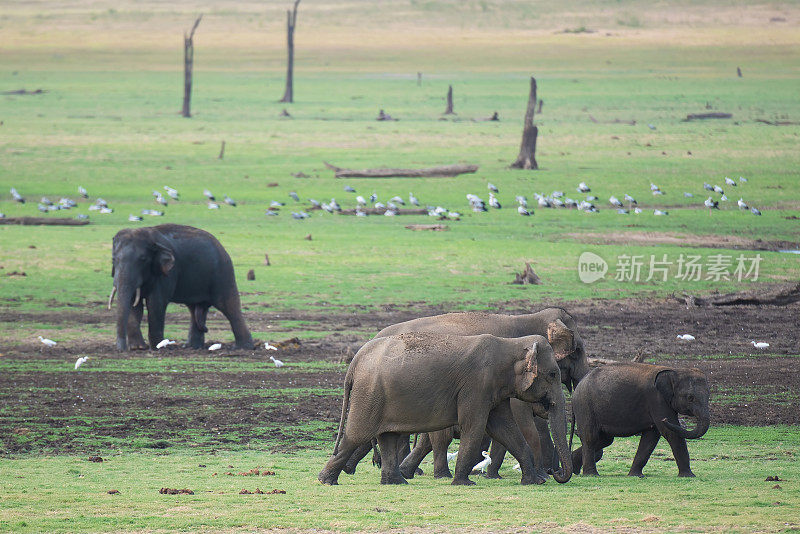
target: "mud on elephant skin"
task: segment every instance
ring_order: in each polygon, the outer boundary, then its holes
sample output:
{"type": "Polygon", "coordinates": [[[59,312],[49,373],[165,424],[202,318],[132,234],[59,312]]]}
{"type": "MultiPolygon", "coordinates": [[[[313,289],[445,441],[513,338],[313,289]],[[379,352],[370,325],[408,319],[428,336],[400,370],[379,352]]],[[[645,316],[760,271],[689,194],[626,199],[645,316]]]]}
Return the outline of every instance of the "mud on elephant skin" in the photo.
{"type": "Polygon", "coordinates": [[[187,346],[191,348],[201,348],[205,342],[206,320],[209,307],[213,306],[221,311],[231,324],[237,348],[253,349],[253,341],[242,314],[238,290],[230,257],[217,239],[209,233],[194,227],[170,224],[159,226],[120,230],[113,239],[112,258],[113,287],[108,304],[109,309],[117,292],[116,345],[118,350],[147,349],[140,327],[145,304],[148,311],[148,335],[150,347],[154,348],[163,338],[166,307],[169,302],[185,304],[190,311],[191,317],[187,346]]]}
{"type": "Polygon", "coordinates": [[[568,481],[572,472],[571,459],[566,442],[565,402],[560,380],[560,374],[552,348],[542,336],[533,336],[517,339],[504,339],[489,335],[457,336],[414,332],[371,340],[360,349],[349,366],[345,379],[342,413],[333,455],[317,478],[325,484],[336,484],[340,473],[354,452],[377,436],[381,454],[381,484],[402,484],[407,482],[399,470],[398,450],[410,433],[434,431],[458,425],[462,439],[455,470],[454,485],[474,485],[468,476],[473,466],[469,459],[479,453],[484,433],[505,444],[521,465],[523,484],[536,483],[532,453],[512,417],[509,399],[513,397],[530,402],[538,402],[548,407],[563,468],[553,476],[560,482],[568,481]]]}
{"type": "Polygon", "coordinates": [[[597,368],[590,372],[575,390],[572,401],[578,432],[582,445],[573,452],[576,474],[582,468],[585,475],[597,475],[595,454],[611,444],[614,438],[641,434],[640,442],[628,475],[642,477],[642,471],[662,435],[669,443],[681,477],[693,477],[686,440],[702,437],[708,429],[710,420],[708,383],[705,374],[697,369],[678,369],[641,363],[616,363],[597,368]],[[683,428],[678,419],[679,414],[694,417],[697,422],[694,429],[683,428]]]}
{"type": "MultiPolygon", "coordinates": [[[[575,319],[563,308],[547,308],[530,314],[511,315],[470,312],[451,313],[415,319],[386,327],[377,334],[376,338],[406,332],[434,332],[458,335],[492,334],[499,337],[516,338],[532,335],[545,336],[553,348],[560,369],[562,381],[569,391],[590,371],[589,365],[575,319]]],[[[515,420],[533,451],[536,466],[541,474],[558,469],[558,458],[550,435],[548,422],[535,414],[520,401],[512,400],[511,405],[515,420]]],[[[421,436],[411,454],[403,460],[402,472],[409,477],[432,449],[434,457],[434,477],[452,477],[445,456],[453,434],[452,430],[437,436],[421,436]]],[[[506,452],[501,443],[494,441],[492,445],[491,462],[486,477],[499,478],[498,472],[506,452]]],[[[479,454],[474,460],[478,462],[483,459],[479,454]]]]}

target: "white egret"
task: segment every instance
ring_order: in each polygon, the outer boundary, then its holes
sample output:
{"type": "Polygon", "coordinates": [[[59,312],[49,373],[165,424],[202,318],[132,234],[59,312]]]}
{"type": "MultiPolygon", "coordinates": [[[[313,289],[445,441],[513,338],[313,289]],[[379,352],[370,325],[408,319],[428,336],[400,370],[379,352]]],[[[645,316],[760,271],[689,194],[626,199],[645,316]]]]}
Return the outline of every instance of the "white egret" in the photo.
{"type": "Polygon", "coordinates": [[[156,349],[161,349],[169,345],[176,344],[176,341],[173,341],[168,339],[164,339],[156,345],[156,349]]]}
{"type": "Polygon", "coordinates": [[[285,365],[284,364],[281,360],[274,358],[274,356],[270,356],[270,361],[271,359],[275,366],[279,368],[285,365]]]}
{"type": "Polygon", "coordinates": [[[265,342],[264,345],[265,349],[270,350],[277,351],[278,349],[278,348],[270,344],[268,343],[270,342],[265,342]]]}
{"type": "Polygon", "coordinates": [[[218,350],[222,348],[222,344],[218,343],[216,343],[209,346],[208,350],[210,351],[214,351],[218,350]]]}
{"type": "Polygon", "coordinates": [[[42,336],[38,336],[39,341],[49,347],[53,347],[57,345],[57,342],[47,338],[43,338],[42,336]]]}
{"type": "Polygon", "coordinates": [[[491,463],[491,459],[489,453],[486,451],[482,451],[481,454],[485,459],[477,464],[473,467],[473,471],[480,471],[485,473],[487,468],[491,463]]]}
{"type": "Polygon", "coordinates": [[[769,348],[770,344],[765,342],[761,342],[751,341],[751,342],[755,348],[762,349],[769,348]]]}
{"type": "Polygon", "coordinates": [[[76,361],[74,367],[75,371],[89,359],[89,356],[85,356],[83,357],[79,357],[76,361]]]}
{"type": "Polygon", "coordinates": [[[677,339],[685,341],[694,341],[696,338],[693,336],[689,334],[684,334],[680,335],[677,335],[677,339]]]}

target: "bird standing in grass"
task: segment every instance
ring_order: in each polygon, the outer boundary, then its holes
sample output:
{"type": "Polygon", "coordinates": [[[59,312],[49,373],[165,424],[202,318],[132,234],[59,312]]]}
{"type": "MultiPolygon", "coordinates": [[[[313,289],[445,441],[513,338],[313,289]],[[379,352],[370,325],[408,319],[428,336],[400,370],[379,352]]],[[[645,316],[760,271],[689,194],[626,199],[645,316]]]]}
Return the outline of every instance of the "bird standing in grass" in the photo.
{"type": "Polygon", "coordinates": [[[689,334],[684,334],[680,335],[677,335],[677,339],[684,341],[694,341],[695,339],[695,337],[689,334]]]}
{"type": "Polygon", "coordinates": [[[13,198],[16,202],[24,204],[25,203],[25,199],[20,195],[14,187],[10,188],[10,192],[13,198]]]}
{"type": "Polygon", "coordinates": [[[748,205],[743,201],[743,198],[740,198],[737,202],[738,207],[743,210],[745,210],[749,209],[748,205]]]}
{"type": "Polygon", "coordinates": [[[491,463],[491,459],[489,453],[486,451],[482,451],[481,454],[485,459],[477,464],[473,467],[473,471],[479,471],[485,473],[488,467],[491,463]]]}
{"type": "Polygon", "coordinates": [[[750,341],[755,348],[762,349],[768,348],[770,346],[769,343],[763,342],[750,341]]]}
{"type": "Polygon", "coordinates": [[[55,347],[58,343],[48,338],[43,338],[42,336],[38,336],[39,341],[45,345],[49,347],[55,347]]]}
{"type": "Polygon", "coordinates": [[[704,202],[705,207],[707,207],[709,211],[708,212],[710,216],[710,214],[712,209],[715,209],[719,210],[718,204],[720,204],[716,201],[715,201],[710,197],[708,197],[704,202]]]}
{"type": "Polygon", "coordinates": [[[230,197],[226,194],[224,197],[224,199],[225,203],[233,207],[237,207],[237,203],[230,197]]]}
{"type": "Polygon", "coordinates": [[[523,216],[529,216],[532,214],[524,206],[520,205],[519,205],[517,209],[518,213],[523,216]]]}
{"type": "Polygon", "coordinates": [[[496,193],[499,192],[498,188],[493,184],[492,183],[488,183],[487,186],[490,192],[496,193]]]}
{"type": "Polygon", "coordinates": [[[209,346],[208,350],[210,351],[214,351],[218,350],[222,348],[222,344],[218,343],[216,343],[209,346]]]}
{"type": "Polygon", "coordinates": [[[282,360],[277,359],[273,356],[270,356],[270,360],[274,363],[275,367],[279,368],[283,366],[284,366],[284,362],[280,361],[282,360]]]}
{"type": "Polygon", "coordinates": [[[88,193],[86,189],[84,187],[80,186],[79,185],[78,190],[79,194],[84,198],[88,198],[88,193]]]}
{"type": "Polygon", "coordinates": [[[215,201],[215,197],[208,189],[204,189],[203,193],[206,198],[211,201],[215,201]]]}
{"type": "Polygon", "coordinates": [[[156,345],[156,349],[161,349],[169,345],[176,344],[176,341],[173,341],[168,339],[164,339],[156,345]]]}
{"type": "Polygon", "coordinates": [[[410,192],[409,195],[409,203],[416,206],[419,206],[420,204],[417,198],[410,192]]]}
{"type": "Polygon", "coordinates": [[[82,365],[88,361],[89,357],[90,356],[86,356],[82,357],[79,357],[76,361],[74,365],[74,369],[76,370],[82,365]]]}

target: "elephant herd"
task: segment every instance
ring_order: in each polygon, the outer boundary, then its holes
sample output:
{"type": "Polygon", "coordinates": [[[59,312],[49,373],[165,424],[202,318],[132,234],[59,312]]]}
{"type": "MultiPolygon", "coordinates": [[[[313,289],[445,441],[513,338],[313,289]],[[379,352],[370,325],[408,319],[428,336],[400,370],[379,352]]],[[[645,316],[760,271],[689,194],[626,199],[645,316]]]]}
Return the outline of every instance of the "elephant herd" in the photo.
{"type": "Polygon", "coordinates": [[[548,308],[535,313],[515,316],[483,313],[453,313],[416,319],[386,327],[356,353],[346,373],[341,417],[333,454],[317,477],[324,484],[337,484],[340,472],[352,473],[376,440],[380,450],[381,484],[404,484],[415,475],[424,456],[433,451],[434,477],[453,477],[453,485],[473,485],[469,476],[491,440],[490,460],[485,477],[500,478],[498,472],[507,450],[519,463],[522,484],[542,484],[550,474],[558,483],[566,483],[574,472],[597,476],[596,463],[615,437],[642,435],[629,475],[638,477],[662,435],[669,442],[681,476],[692,477],[686,440],[703,436],[709,427],[709,390],[705,375],[697,369],[677,369],[641,363],[617,363],[591,368],[573,316],[561,308],[548,308]],[[566,404],[562,383],[572,394],[572,408],[582,446],[571,452],[567,443],[566,404]],[[446,450],[454,437],[460,437],[454,475],[449,470],[446,450]],[[687,430],[679,423],[678,414],[697,418],[696,428],[687,430]],[[413,449],[409,451],[409,435],[419,434],[413,449]]]}
{"type": "MultiPolygon", "coordinates": [[[[341,417],[333,454],[317,477],[323,484],[337,484],[340,472],[353,473],[358,462],[379,444],[382,484],[403,484],[415,475],[424,456],[433,451],[434,477],[452,477],[455,485],[472,485],[469,475],[492,440],[487,478],[496,478],[507,450],[519,463],[523,484],[543,484],[550,475],[559,483],[567,482],[574,473],[597,475],[596,463],[615,437],[642,435],[629,475],[640,476],[661,435],[669,442],[681,476],[692,476],[686,440],[703,436],[709,425],[709,390],[705,375],[697,369],[678,369],[639,363],[615,363],[591,369],[574,317],[561,308],[548,308],[535,313],[515,316],[483,313],[453,313],[416,319],[386,327],[356,353],[346,373],[341,417]],[[571,452],[567,440],[566,403],[562,385],[572,394],[572,410],[582,446],[571,452]],[[454,473],[449,470],[447,448],[454,437],[461,438],[454,473]],[[696,417],[696,428],[686,430],[678,420],[678,414],[696,417]],[[409,435],[419,435],[411,451],[409,435]]],[[[147,304],[150,348],[163,340],[165,312],[169,301],[187,305],[191,318],[187,347],[203,347],[208,307],[215,306],[229,319],[237,348],[253,349],[253,341],[243,317],[231,259],[220,243],[210,234],[192,227],[171,224],[121,231],[113,238],[112,273],[114,284],[108,305],[118,292],[116,349],[147,349],[140,324],[147,304]]]]}

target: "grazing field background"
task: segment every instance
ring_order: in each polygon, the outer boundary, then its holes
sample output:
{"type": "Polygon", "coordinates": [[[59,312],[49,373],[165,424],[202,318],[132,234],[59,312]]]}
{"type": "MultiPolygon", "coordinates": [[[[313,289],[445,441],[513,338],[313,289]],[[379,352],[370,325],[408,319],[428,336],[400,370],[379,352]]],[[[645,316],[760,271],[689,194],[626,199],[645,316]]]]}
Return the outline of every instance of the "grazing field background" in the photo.
{"type": "MultiPolygon", "coordinates": [[[[44,217],[90,215],[91,225],[74,227],[0,225],[0,424],[2,434],[0,530],[16,531],[331,529],[502,530],[560,528],[568,530],[797,530],[800,470],[796,468],[798,396],[791,378],[798,356],[798,307],[690,313],[668,299],[671,294],[724,292],[798,281],[800,255],[778,251],[800,249],[799,8],[795,2],[582,2],[466,1],[300,2],[296,35],[295,104],[283,104],[286,2],[98,2],[5,2],[0,13],[0,92],[43,89],[39,95],[0,94],[0,211],[8,217],[36,216],[39,198],[74,198],[80,206],[44,217]],[[317,487],[315,477],[331,447],[346,356],[387,323],[425,314],[466,308],[521,312],[549,304],[580,309],[582,331],[594,355],[624,358],[643,350],[651,361],[708,365],[723,376],[713,384],[718,426],[690,446],[699,480],[677,479],[668,447],[660,446],[644,481],[623,479],[636,442],[618,439],[599,467],[604,478],[521,488],[508,463],[505,481],[479,481],[477,489],[459,490],[423,475],[404,488],[381,488],[374,468],[365,465],[339,488],[317,487]],[[189,351],[119,355],[113,352],[113,313],[104,308],[110,288],[110,240],[120,228],[170,222],[197,226],[216,234],[233,258],[248,322],[259,341],[299,336],[302,347],[284,353],[286,377],[269,368],[265,351],[244,355],[226,350],[217,360],[189,351]],[[396,195],[462,213],[444,232],[411,232],[404,225],[437,222],[424,215],[358,218],[315,211],[304,221],[290,215],[333,197],[346,209],[374,191],[383,202],[396,195]],[[758,280],[681,280],[676,265],[680,255],[761,257],[758,280]],[[478,173],[453,178],[335,179],[324,161],[350,168],[430,166],[457,162],[479,164],[478,173]],[[536,76],[540,98],[538,171],[508,170],[518,151],[530,76],[536,76]],[[672,262],[667,280],[616,281],[614,269],[621,254],[643,257],[672,262]],[[192,119],[181,118],[183,34],[202,12],[196,40],[192,119]],[[533,195],[557,190],[578,201],[580,181],[589,183],[600,213],[537,208],[533,195]],[[605,279],[586,285],[578,279],[578,257],[590,250],[610,264],[605,279]],[[139,224],[127,217],[158,206],[150,193],[167,185],[180,190],[181,199],[139,224]],[[488,196],[487,181],[497,185],[503,209],[473,214],[464,195],[488,196]],[[703,182],[723,186],[729,200],[711,214],[704,206],[703,182]],[[642,214],[617,215],[607,198],[635,196],[642,214]],[[257,483],[224,475],[260,466],[278,473],[257,483]],[[234,198],[239,206],[207,210],[203,189],[234,198]],[[509,284],[530,260],[543,286],[509,284]],[[684,122],[687,113],[732,112],[731,120],[684,122]],[[515,195],[526,195],[536,214],[528,219],[516,213],[515,195]],[[673,344],[676,333],[699,332],[697,349],[673,344]],[[453,85],[456,116],[443,116],[447,86],[453,85]],[[237,495],[259,487],[287,489],[287,495],[237,495]],[[163,487],[193,487],[195,495],[160,496],[163,487]],[[107,200],[114,214],[87,211],[98,196],[107,200]],[[287,204],[276,218],[263,214],[273,199],[287,204]],[[750,339],[770,341],[771,348],[754,356],[750,339]],[[43,352],[38,334],[60,342],[53,351],[43,352]],[[761,210],[761,217],[736,208],[738,198],[761,210]],[[91,358],[77,373],[70,366],[82,354],[91,358]],[[90,453],[110,459],[102,464],[84,463],[90,453]],[[376,122],[380,108],[400,120],[376,122]],[[10,197],[12,186],[28,200],[23,206],[10,197]],[[77,197],[78,185],[90,191],[88,201],[77,197]],[[212,388],[202,377],[222,375],[212,388]],[[666,194],[650,195],[651,182],[666,194]]],[[[170,305],[166,336],[183,341],[188,323],[182,307],[170,305]]],[[[211,314],[209,340],[233,341],[223,317],[211,314]]]]}

